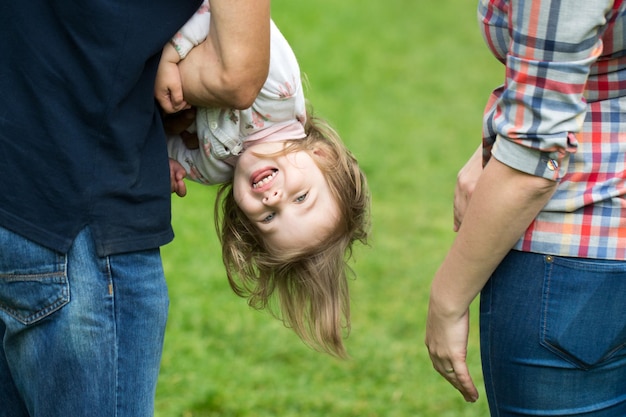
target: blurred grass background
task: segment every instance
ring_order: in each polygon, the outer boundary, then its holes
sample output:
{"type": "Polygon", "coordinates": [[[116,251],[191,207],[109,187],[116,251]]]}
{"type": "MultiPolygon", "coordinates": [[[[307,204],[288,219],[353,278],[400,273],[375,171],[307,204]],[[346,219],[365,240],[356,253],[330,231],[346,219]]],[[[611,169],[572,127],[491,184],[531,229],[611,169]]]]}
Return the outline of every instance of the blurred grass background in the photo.
{"type": "Polygon", "coordinates": [[[266,313],[252,310],[228,288],[213,227],[214,188],[191,184],[188,197],[172,199],[176,240],[162,250],[171,299],[170,316],[157,395],[157,417],[407,417],[488,416],[480,369],[476,304],[474,309],[468,363],[482,395],[477,404],[469,404],[432,369],[423,341],[424,325],[430,280],[454,237],[452,230],[452,195],[457,172],[480,142],[481,112],[489,93],[502,79],[502,70],[485,49],[477,26],[474,0],[405,0],[359,1],[353,0],[304,2],[272,0],[272,16],[293,47],[310,84],[307,95],[317,114],[329,120],[358,158],[369,179],[373,200],[373,227],[370,247],[357,247],[353,265],[358,277],[351,283],[352,305],[352,331],[346,343],[352,359],[343,362],[308,349],[292,332],[266,313]]]}

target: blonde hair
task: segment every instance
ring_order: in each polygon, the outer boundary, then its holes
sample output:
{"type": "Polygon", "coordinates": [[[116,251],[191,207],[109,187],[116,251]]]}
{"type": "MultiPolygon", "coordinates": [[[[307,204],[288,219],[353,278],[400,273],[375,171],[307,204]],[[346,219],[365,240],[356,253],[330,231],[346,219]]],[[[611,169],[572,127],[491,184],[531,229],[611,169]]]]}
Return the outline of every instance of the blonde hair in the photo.
{"type": "Polygon", "coordinates": [[[215,209],[215,223],[222,246],[222,256],[231,288],[237,295],[247,298],[250,306],[257,309],[267,309],[287,326],[292,328],[307,345],[343,359],[347,356],[343,342],[343,328],[348,333],[350,329],[350,314],[348,280],[353,273],[347,262],[352,255],[352,244],[358,240],[366,245],[369,228],[369,206],[370,198],[366,179],[356,160],[342,142],[338,135],[325,121],[308,115],[305,130],[307,134],[305,139],[287,141],[284,153],[303,150],[309,152],[325,176],[332,194],[339,208],[338,224],[329,237],[314,247],[301,250],[275,252],[266,244],[258,230],[237,205],[233,195],[232,184],[228,183],[221,186],[218,192],[215,209]]]}

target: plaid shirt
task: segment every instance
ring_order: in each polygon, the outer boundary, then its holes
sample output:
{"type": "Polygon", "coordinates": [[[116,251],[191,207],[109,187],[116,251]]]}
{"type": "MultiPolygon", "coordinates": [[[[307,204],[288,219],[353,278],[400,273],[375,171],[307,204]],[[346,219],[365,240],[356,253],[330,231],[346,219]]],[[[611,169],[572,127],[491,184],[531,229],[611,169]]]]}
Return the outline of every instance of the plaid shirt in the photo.
{"type": "Polygon", "coordinates": [[[507,67],[505,84],[493,92],[485,110],[483,137],[485,164],[491,156],[520,171],[558,181],[558,190],[515,247],[519,250],[565,256],[626,260],[626,0],[480,0],[478,14],[484,38],[492,52],[507,67]]]}

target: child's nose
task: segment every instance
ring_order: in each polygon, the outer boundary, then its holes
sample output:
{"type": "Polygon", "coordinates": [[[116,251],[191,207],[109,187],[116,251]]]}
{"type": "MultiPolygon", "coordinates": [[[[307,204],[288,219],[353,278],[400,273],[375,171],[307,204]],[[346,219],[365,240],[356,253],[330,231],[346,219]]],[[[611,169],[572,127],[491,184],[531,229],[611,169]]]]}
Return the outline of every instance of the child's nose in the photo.
{"type": "Polygon", "coordinates": [[[277,204],[281,201],[282,197],[282,191],[280,190],[270,190],[265,194],[263,198],[263,202],[265,205],[272,206],[277,204]]]}

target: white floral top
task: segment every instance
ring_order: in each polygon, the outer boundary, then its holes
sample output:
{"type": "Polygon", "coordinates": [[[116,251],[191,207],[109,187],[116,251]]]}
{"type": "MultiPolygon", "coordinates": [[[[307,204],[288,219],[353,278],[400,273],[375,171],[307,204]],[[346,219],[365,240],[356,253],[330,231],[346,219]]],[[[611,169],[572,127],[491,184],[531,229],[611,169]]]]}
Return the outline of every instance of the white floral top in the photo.
{"type": "MultiPolygon", "coordinates": [[[[306,118],[305,99],[303,93],[299,66],[293,51],[286,40],[272,20],[271,25],[270,64],[268,78],[252,106],[244,110],[217,108],[198,108],[195,126],[200,144],[200,149],[192,150],[186,148],[180,137],[171,137],[168,141],[168,152],[170,157],[181,163],[186,170],[190,179],[207,184],[216,184],[226,182],[232,179],[233,167],[238,155],[254,140],[274,140],[301,139],[305,137],[304,126],[306,118]]],[[[192,48],[205,40],[208,34],[210,22],[210,4],[205,0],[196,13],[174,37],[172,41],[182,60],[192,48]]]]}

